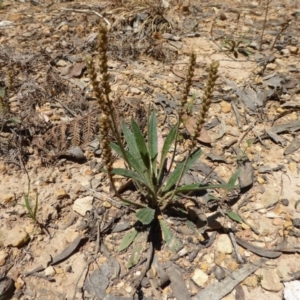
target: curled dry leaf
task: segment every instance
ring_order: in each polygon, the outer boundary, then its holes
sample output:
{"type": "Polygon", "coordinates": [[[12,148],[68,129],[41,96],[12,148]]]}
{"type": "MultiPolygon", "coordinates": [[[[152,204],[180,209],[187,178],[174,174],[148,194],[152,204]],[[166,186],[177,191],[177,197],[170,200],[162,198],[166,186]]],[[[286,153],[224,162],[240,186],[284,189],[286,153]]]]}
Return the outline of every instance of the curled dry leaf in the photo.
{"type": "Polygon", "coordinates": [[[77,63],[70,69],[70,73],[68,75],[69,78],[75,77],[79,77],[82,73],[85,68],[86,67],[84,63],[77,63]]]}
{"type": "Polygon", "coordinates": [[[161,130],[158,129],[157,131],[158,145],[158,154],[157,160],[159,163],[161,159],[161,155],[164,143],[164,138],[163,138],[161,130]]]}
{"type": "MultiPolygon", "coordinates": [[[[186,129],[190,135],[193,135],[195,126],[196,126],[196,118],[192,117],[194,116],[189,116],[186,114],[185,113],[182,117],[183,123],[184,124],[186,129]]],[[[210,137],[208,134],[207,130],[203,127],[202,128],[200,134],[197,138],[198,141],[209,144],[212,142],[210,137]]]]}
{"type": "Polygon", "coordinates": [[[191,299],[189,292],[187,288],[179,267],[174,264],[173,264],[168,268],[167,267],[166,272],[171,282],[170,286],[174,295],[176,298],[177,299],[187,299],[185,300],[191,299]]]}
{"type": "Polygon", "coordinates": [[[205,299],[216,300],[220,300],[232,291],[237,285],[262,266],[266,261],[266,259],[261,259],[252,264],[247,264],[243,266],[239,269],[231,273],[232,277],[228,277],[224,279],[220,282],[217,282],[200,291],[199,293],[192,298],[192,300],[200,300],[205,299]]]}
{"type": "Polygon", "coordinates": [[[236,239],[237,244],[241,246],[251,252],[263,257],[268,258],[276,258],[280,256],[281,256],[282,252],[278,251],[265,249],[254,245],[237,237],[235,237],[236,239]]]}

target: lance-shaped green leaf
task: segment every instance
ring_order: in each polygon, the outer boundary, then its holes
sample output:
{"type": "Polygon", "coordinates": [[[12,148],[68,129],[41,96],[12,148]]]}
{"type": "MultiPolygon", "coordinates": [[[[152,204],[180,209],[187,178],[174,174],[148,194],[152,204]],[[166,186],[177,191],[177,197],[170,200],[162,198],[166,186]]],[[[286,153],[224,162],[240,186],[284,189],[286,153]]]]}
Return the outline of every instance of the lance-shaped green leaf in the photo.
{"type": "Polygon", "coordinates": [[[154,174],[156,174],[156,163],[158,152],[158,142],[157,129],[156,114],[155,110],[153,110],[150,116],[149,122],[148,125],[148,148],[149,154],[151,159],[152,167],[154,174]]]}
{"type": "Polygon", "coordinates": [[[132,119],[131,121],[131,125],[136,143],[138,149],[141,157],[144,163],[148,170],[150,169],[150,159],[148,151],[145,140],[141,132],[139,127],[136,122],[132,119]]]}
{"type": "Polygon", "coordinates": [[[148,188],[151,190],[151,185],[141,176],[135,172],[131,170],[119,168],[115,168],[113,169],[112,170],[112,174],[119,175],[124,177],[134,179],[132,180],[137,181],[142,184],[143,184],[148,188]]]}
{"type": "Polygon", "coordinates": [[[5,87],[4,87],[0,89],[0,97],[4,98],[5,94],[5,87]]]}
{"type": "Polygon", "coordinates": [[[124,135],[125,139],[129,148],[129,151],[131,154],[136,160],[139,165],[141,165],[141,168],[146,170],[147,169],[141,156],[139,149],[137,145],[136,140],[133,134],[126,125],[125,123],[122,124],[122,128],[124,135]]]}
{"type": "Polygon", "coordinates": [[[8,119],[8,122],[19,124],[21,123],[21,120],[17,118],[13,117],[15,118],[12,118],[8,119]]]}
{"type": "Polygon", "coordinates": [[[162,150],[161,157],[160,168],[162,169],[164,162],[169,151],[175,139],[176,135],[177,127],[177,123],[170,131],[165,140],[162,150]]]}
{"type": "Polygon", "coordinates": [[[187,163],[185,160],[178,164],[175,169],[172,173],[168,179],[166,186],[163,188],[163,192],[168,192],[173,186],[180,178],[181,174],[184,175],[199,158],[201,156],[202,152],[202,150],[200,149],[198,149],[187,158],[187,163]],[[182,169],[185,168],[184,170],[182,169]]]}
{"type": "Polygon", "coordinates": [[[143,231],[145,232],[139,232],[133,243],[132,248],[132,253],[128,261],[127,266],[128,269],[132,267],[138,263],[141,257],[142,253],[146,250],[148,234],[148,231],[143,231]]]}
{"type": "Polygon", "coordinates": [[[209,189],[216,189],[220,188],[227,189],[232,189],[232,186],[227,184],[191,184],[189,185],[185,185],[181,186],[176,189],[176,193],[185,193],[189,192],[198,191],[209,189]]]}
{"type": "MultiPolygon", "coordinates": [[[[137,160],[133,157],[131,153],[125,150],[126,155],[127,157],[128,163],[133,170],[135,170],[138,174],[144,178],[146,177],[144,176],[146,171],[145,167],[143,164],[139,164],[137,160]]],[[[123,156],[123,154],[120,147],[116,144],[112,143],[110,145],[113,150],[125,160],[123,156]]]]}
{"type": "Polygon", "coordinates": [[[121,158],[125,160],[124,155],[123,157],[123,153],[119,145],[116,144],[112,142],[111,141],[110,146],[121,158]]]}
{"type": "Polygon", "coordinates": [[[243,223],[243,220],[242,219],[238,214],[231,211],[228,211],[224,213],[231,219],[239,223],[243,223]]]}
{"type": "Polygon", "coordinates": [[[239,170],[235,172],[231,177],[228,182],[228,187],[229,185],[228,189],[236,188],[237,186],[236,187],[235,183],[237,180],[239,176],[241,171],[239,170]]]}
{"type": "Polygon", "coordinates": [[[148,207],[147,208],[143,208],[138,210],[136,213],[136,218],[142,222],[142,224],[146,225],[150,224],[153,220],[155,215],[155,210],[148,207]]]}
{"type": "Polygon", "coordinates": [[[124,235],[124,236],[119,247],[119,252],[120,252],[128,248],[129,245],[133,242],[136,237],[138,233],[136,229],[134,227],[134,229],[124,235]]]}
{"type": "Polygon", "coordinates": [[[147,171],[144,166],[144,165],[139,163],[139,161],[134,158],[130,152],[127,153],[128,162],[132,168],[146,180],[147,175],[147,171]]]}
{"type": "Polygon", "coordinates": [[[188,184],[190,185],[185,185],[181,186],[176,189],[176,193],[185,193],[193,191],[197,191],[204,190],[208,188],[208,185],[206,184],[188,184]]]}
{"type": "Polygon", "coordinates": [[[178,240],[168,227],[166,223],[163,219],[160,219],[159,221],[161,229],[163,234],[163,238],[168,246],[168,247],[173,253],[177,253],[182,247],[182,243],[178,240]]]}
{"type": "Polygon", "coordinates": [[[129,269],[138,263],[139,260],[141,256],[142,252],[142,246],[140,245],[133,245],[133,251],[127,263],[127,268],[129,269]]]}

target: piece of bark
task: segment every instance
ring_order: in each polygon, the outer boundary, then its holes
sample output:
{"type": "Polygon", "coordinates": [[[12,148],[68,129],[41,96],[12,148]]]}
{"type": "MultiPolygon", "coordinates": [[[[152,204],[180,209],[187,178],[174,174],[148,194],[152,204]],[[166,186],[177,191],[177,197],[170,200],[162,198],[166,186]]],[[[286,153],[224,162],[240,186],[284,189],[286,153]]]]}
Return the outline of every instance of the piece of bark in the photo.
{"type": "Polygon", "coordinates": [[[7,300],[12,299],[12,297],[14,293],[15,289],[14,280],[9,277],[5,276],[1,278],[0,279],[0,300],[7,300]]]}
{"type": "Polygon", "coordinates": [[[288,155],[294,152],[300,148],[300,139],[297,137],[295,137],[291,143],[286,147],[284,151],[284,155],[288,155]]]}
{"type": "MultiPolygon", "coordinates": [[[[66,259],[74,253],[74,252],[78,247],[82,240],[82,239],[79,235],[74,241],[67,246],[64,250],[54,257],[52,261],[49,265],[53,266],[54,265],[66,259]]],[[[45,270],[45,267],[41,265],[29,272],[25,272],[24,275],[25,277],[28,276],[32,275],[37,272],[41,272],[41,271],[45,270]]]]}
{"type": "Polygon", "coordinates": [[[173,294],[176,299],[183,299],[187,300],[191,299],[187,288],[179,267],[172,263],[171,267],[167,268],[166,272],[171,282],[170,284],[173,294]]]}
{"type": "Polygon", "coordinates": [[[242,164],[240,164],[240,174],[238,178],[239,180],[240,189],[243,190],[247,189],[251,187],[252,187],[254,179],[254,169],[250,161],[247,159],[248,160],[244,160],[242,164]]]}
{"type": "Polygon", "coordinates": [[[205,299],[214,300],[221,300],[225,296],[231,292],[239,283],[246,279],[249,275],[253,273],[261,267],[267,260],[263,258],[254,264],[249,264],[244,266],[240,269],[232,272],[232,278],[228,277],[221,281],[211,285],[198,293],[197,295],[192,298],[192,300],[201,300],[205,299]]]}
{"type": "Polygon", "coordinates": [[[235,290],[236,292],[235,296],[235,300],[245,300],[245,294],[243,289],[241,285],[240,284],[236,286],[235,290]]]}
{"type": "Polygon", "coordinates": [[[53,258],[53,260],[50,265],[54,265],[66,259],[70,256],[72,255],[79,245],[82,240],[82,239],[79,235],[75,240],[66,247],[63,251],[53,258]]]}
{"type": "Polygon", "coordinates": [[[279,257],[282,253],[282,252],[270,250],[265,249],[254,245],[248,242],[235,237],[237,244],[238,244],[244,248],[260,256],[267,258],[275,258],[279,257]]]}

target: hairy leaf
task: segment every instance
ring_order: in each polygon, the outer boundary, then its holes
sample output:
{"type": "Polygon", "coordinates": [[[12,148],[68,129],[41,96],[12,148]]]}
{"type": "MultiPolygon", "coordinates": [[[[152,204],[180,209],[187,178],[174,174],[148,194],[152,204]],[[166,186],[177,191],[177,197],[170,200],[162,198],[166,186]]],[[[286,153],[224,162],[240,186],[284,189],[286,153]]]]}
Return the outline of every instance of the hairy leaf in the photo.
{"type": "Polygon", "coordinates": [[[123,153],[119,145],[116,144],[111,142],[110,145],[110,146],[121,158],[125,160],[124,155],[123,157],[123,153]]]}
{"type": "Polygon", "coordinates": [[[144,208],[137,211],[136,214],[137,219],[141,221],[144,225],[148,225],[149,224],[153,221],[155,214],[155,210],[148,207],[146,208],[144,208]]]}
{"type": "Polygon", "coordinates": [[[159,220],[159,221],[163,235],[163,238],[167,244],[170,250],[175,253],[179,251],[182,247],[182,243],[177,239],[168,227],[166,223],[163,219],[159,220]]]}
{"type": "Polygon", "coordinates": [[[152,168],[155,175],[156,177],[156,166],[158,151],[158,140],[157,129],[156,114],[155,110],[153,110],[150,116],[149,122],[148,125],[148,148],[151,161],[152,165],[152,168]]]}
{"type": "Polygon", "coordinates": [[[127,264],[127,268],[131,268],[132,267],[138,263],[141,257],[142,253],[144,253],[146,249],[147,244],[148,232],[149,231],[145,231],[143,232],[139,232],[137,236],[134,241],[132,248],[132,253],[129,259],[127,264]]]}
{"type": "Polygon", "coordinates": [[[231,177],[228,182],[228,189],[236,188],[235,182],[236,182],[240,174],[240,170],[238,170],[238,171],[234,173],[231,177]]]}
{"type": "Polygon", "coordinates": [[[133,169],[148,182],[150,183],[147,174],[147,170],[146,170],[144,165],[140,164],[139,163],[136,159],[130,152],[126,152],[127,156],[128,162],[133,169]]]}
{"type": "Polygon", "coordinates": [[[136,237],[138,233],[136,230],[137,229],[134,229],[132,230],[124,235],[124,236],[119,247],[119,252],[120,252],[128,248],[129,245],[133,242],[136,237]]]}
{"type": "Polygon", "coordinates": [[[131,255],[127,263],[127,268],[129,269],[138,263],[139,260],[141,256],[142,252],[142,250],[143,250],[141,245],[134,245],[132,254],[131,255]]]}
{"type": "MultiPolygon", "coordinates": [[[[144,166],[138,163],[138,161],[133,157],[131,153],[125,150],[128,162],[131,168],[133,169],[140,175],[144,178],[145,178],[144,173],[145,175],[146,170],[144,166]]],[[[125,160],[123,154],[119,145],[112,143],[111,142],[110,146],[119,156],[125,160]]]]}
{"type": "Polygon", "coordinates": [[[124,169],[120,168],[114,168],[112,171],[113,174],[123,176],[127,178],[130,178],[143,184],[151,190],[151,185],[149,185],[147,181],[137,173],[131,170],[124,169]]]}
{"type": "Polygon", "coordinates": [[[200,149],[198,149],[187,158],[188,159],[187,164],[185,160],[176,166],[175,170],[173,172],[170,176],[165,187],[163,188],[163,192],[165,192],[169,191],[172,187],[180,178],[181,174],[184,175],[198,159],[201,155],[202,154],[202,150],[200,149]],[[184,170],[182,169],[185,168],[184,170]]]}
{"type": "Polygon", "coordinates": [[[4,87],[0,89],[0,97],[4,98],[5,94],[5,87],[4,87]]]}
{"type": "Polygon", "coordinates": [[[243,221],[239,215],[238,214],[231,211],[228,211],[224,213],[231,219],[239,223],[243,223],[243,221]]]}
{"type": "Polygon", "coordinates": [[[162,151],[161,158],[160,168],[162,168],[166,157],[175,139],[176,135],[177,127],[177,123],[170,131],[165,140],[162,151]]]}
{"type": "Polygon", "coordinates": [[[148,151],[145,140],[136,122],[132,119],[131,121],[131,125],[136,143],[138,149],[141,157],[144,163],[148,170],[150,169],[150,159],[148,151]]]}
{"type": "Polygon", "coordinates": [[[8,119],[8,123],[9,122],[20,124],[21,123],[21,119],[19,119],[15,117],[8,119]]]}
{"type": "Polygon", "coordinates": [[[212,185],[206,184],[191,184],[189,185],[185,185],[181,186],[176,189],[176,193],[183,193],[195,191],[199,191],[209,189],[216,189],[221,188],[226,189],[230,189],[234,188],[230,185],[226,184],[210,184],[212,185]]]}
{"type": "Polygon", "coordinates": [[[129,148],[129,151],[131,154],[136,160],[139,165],[141,165],[142,170],[143,169],[147,169],[141,156],[140,153],[139,149],[137,145],[136,140],[133,134],[126,125],[125,123],[122,124],[122,128],[124,135],[125,139],[129,148]]]}

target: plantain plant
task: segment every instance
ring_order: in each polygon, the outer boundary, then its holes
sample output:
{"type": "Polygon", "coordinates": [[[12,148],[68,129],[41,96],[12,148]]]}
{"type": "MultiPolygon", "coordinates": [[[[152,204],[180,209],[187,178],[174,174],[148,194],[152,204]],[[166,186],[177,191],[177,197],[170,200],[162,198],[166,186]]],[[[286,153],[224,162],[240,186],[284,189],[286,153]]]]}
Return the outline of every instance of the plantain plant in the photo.
{"type": "MultiPolygon", "coordinates": [[[[196,64],[196,54],[191,54],[178,115],[178,121],[170,130],[166,137],[161,151],[159,152],[156,111],[152,110],[148,117],[147,131],[145,137],[135,120],[131,120],[130,127],[124,123],[121,126],[123,136],[119,131],[116,123],[113,103],[110,97],[109,75],[107,65],[107,33],[105,27],[100,26],[99,33],[99,67],[101,75],[101,86],[98,81],[94,63],[92,59],[87,60],[88,70],[95,95],[101,110],[100,121],[100,132],[105,168],[116,196],[124,204],[131,207],[135,212],[137,223],[149,228],[154,224],[158,224],[166,243],[172,251],[178,251],[181,246],[180,241],[175,238],[165,219],[165,213],[171,205],[173,206],[180,202],[181,196],[202,190],[222,188],[233,189],[238,176],[238,171],[231,177],[227,184],[210,185],[202,183],[196,183],[185,185],[181,183],[183,177],[199,159],[202,153],[201,149],[197,147],[197,138],[204,124],[207,113],[210,106],[214,88],[217,77],[218,63],[213,62],[210,67],[208,81],[205,89],[199,114],[196,118],[196,125],[190,140],[185,159],[179,163],[175,163],[175,156],[179,134],[179,130],[183,115],[186,111],[186,105],[196,64]],[[139,201],[133,201],[122,196],[117,190],[113,179],[114,175],[122,176],[132,181],[140,194],[139,201]],[[125,161],[127,168],[113,168],[112,150],[125,161]],[[116,142],[112,142],[109,137],[114,135],[116,142]],[[173,148],[173,152],[171,156],[171,148],[173,148]]],[[[126,249],[138,236],[144,234],[136,226],[124,236],[119,249],[121,251],[126,249]]],[[[140,255],[141,249],[137,247],[134,254],[136,258],[140,255]]],[[[129,267],[138,261],[131,261],[129,267]]]]}

